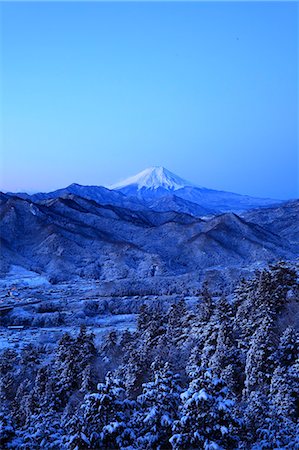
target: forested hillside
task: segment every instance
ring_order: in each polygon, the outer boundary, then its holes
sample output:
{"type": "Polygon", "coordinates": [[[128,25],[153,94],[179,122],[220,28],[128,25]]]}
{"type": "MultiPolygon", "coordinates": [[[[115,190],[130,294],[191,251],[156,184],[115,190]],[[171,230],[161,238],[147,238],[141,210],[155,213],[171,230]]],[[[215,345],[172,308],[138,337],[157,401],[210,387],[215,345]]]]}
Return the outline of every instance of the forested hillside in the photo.
{"type": "Polygon", "coordinates": [[[65,334],[53,352],[46,347],[31,345],[20,351],[7,349],[2,353],[0,363],[1,377],[0,394],[1,412],[0,447],[18,449],[128,449],[270,449],[298,449],[299,377],[299,292],[297,268],[282,262],[256,272],[251,279],[241,280],[233,296],[211,295],[209,284],[204,284],[196,305],[188,307],[183,300],[170,304],[168,311],[144,306],[140,309],[136,332],[110,332],[100,347],[96,346],[92,335],[83,326],[76,337],[65,334]]]}

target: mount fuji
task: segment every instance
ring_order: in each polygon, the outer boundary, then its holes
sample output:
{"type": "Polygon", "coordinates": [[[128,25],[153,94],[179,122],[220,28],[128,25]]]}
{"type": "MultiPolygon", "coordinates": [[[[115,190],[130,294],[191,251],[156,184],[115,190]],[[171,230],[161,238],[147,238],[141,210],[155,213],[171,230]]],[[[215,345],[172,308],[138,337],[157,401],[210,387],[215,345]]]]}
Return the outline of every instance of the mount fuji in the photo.
{"type": "Polygon", "coordinates": [[[144,188],[151,190],[157,190],[161,188],[171,191],[175,191],[183,188],[189,186],[195,186],[194,184],[174,174],[165,168],[160,166],[152,167],[146,169],[134,176],[130,177],[119,183],[113,184],[110,189],[124,190],[127,188],[132,189],[133,186],[136,186],[138,192],[144,188]]]}
{"type": "Polygon", "coordinates": [[[183,212],[193,213],[194,215],[220,213],[230,211],[235,212],[239,212],[261,207],[265,207],[279,203],[282,201],[265,198],[258,198],[222,191],[205,188],[183,179],[163,167],[151,167],[135,175],[115,184],[111,185],[109,189],[119,192],[132,199],[136,199],[143,202],[149,207],[158,211],[169,207],[175,204],[175,210],[183,212]]]}

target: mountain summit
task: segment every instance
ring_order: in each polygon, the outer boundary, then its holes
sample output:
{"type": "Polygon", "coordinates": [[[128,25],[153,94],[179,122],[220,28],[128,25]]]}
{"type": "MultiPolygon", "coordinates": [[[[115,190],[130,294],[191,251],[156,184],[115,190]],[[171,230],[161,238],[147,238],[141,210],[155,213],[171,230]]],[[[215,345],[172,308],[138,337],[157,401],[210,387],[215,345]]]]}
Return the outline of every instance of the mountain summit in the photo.
{"type": "Polygon", "coordinates": [[[18,193],[16,196],[38,202],[42,202],[52,199],[73,195],[94,201],[102,205],[111,205],[136,211],[142,211],[148,209],[158,212],[173,211],[186,214],[196,217],[200,217],[227,212],[233,212],[237,213],[260,207],[265,207],[282,202],[271,199],[264,199],[201,187],[182,178],[161,166],[154,166],[146,169],[134,176],[106,188],[102,186],[83,186],[75,183],[65,188],[52,192],[29,195],[25,193],[18,193]]]}
{"type": "Polygon", "coordinates": [[[159,210],[166,210],[173,209],[177,211],[190,213],[196,215],[212,214],[231,211],[238,212],[260,207],[265,207],[280,202],[276,200],[258,198],[222,191],[214,190],[199,186],[187,181],[173,173],[163,167],[150,167],[135,175],[109,187],[112,191],[117,191],[132,199],[136,199],[152,209],[159,210]],[[185,202],[182,206],[182,200],[185,202]],[[198,209],[199,205],[200,211],[198,209]]]}
{"type": "Polygon", "coordinates": [[[144,188],[148,189],[155,190],[162,188],[172,191],[178,190],[188,186],[195,186],[194,184],[174,174],[168,170],[161,166],[155,166],[146,169],[134,176],[128,178],[124,180],[109,187],[110,189],[114,190],[118,190],[126,188],[130,186],[133,187],[139,191],[144,188]]]}

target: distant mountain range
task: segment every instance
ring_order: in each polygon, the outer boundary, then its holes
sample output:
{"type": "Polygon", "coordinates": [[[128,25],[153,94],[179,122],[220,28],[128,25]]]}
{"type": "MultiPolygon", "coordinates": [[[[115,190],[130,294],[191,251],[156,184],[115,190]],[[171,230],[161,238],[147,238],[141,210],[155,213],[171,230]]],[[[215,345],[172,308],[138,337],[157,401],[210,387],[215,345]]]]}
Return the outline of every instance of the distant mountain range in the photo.
{"type": "Polygon", "coordinates": [[[101,186],[84,186],[77,184],[72,184],[65,188],[48,193],[39,193],[31,195],[22,193],[16,194],[20,197],[30,199],[35,202],[56,198],[71,194],[77,195],[83,198],[96,201],[104,205],[111,205],[138,211],[148,209],[159,212],[172,211],[189,214],[196,217],[206,216],[226,212],[234,212],[238,213],[252,209],[282,203],[278,200],[258,198],[222,191],[213,190],[198,186],[181,178],[162,167],[151,167],[130,178],[106,188],[101,186]]]}
{"type": "MultiPolygon", "coordinates": [[[[166,211],[157,211],[145,205],[142,200],[125,195],[118,190],[128,187],[123,186],[113,190],[102,188],[71,185],[76,193],[68,193],[65,189],[49,194],[36,194],[35,196],[0,194],[0,207],[1,271],[2,277],[15,265],[46,275],[50,281],[61,281],[80,277],[107,280],[162,277],[192,273],[197,274],[207,269],[240,268],[281,259],[296,259],[299,249],[298,226],[299,200],[243,213],[241,217],[231,212],[201,218],[176,210],[185,199],[162,196],[154,201],[164,201],[166,211]],[[91,195],[96,196],[97,200],[82,198],[82,190],[91,195]],[[135,208],[128,208],[133,203],[135,208]]],[[[185,188],[179,187],[175,192],[185,188]]],[[[193,207],[190,201],[188,207],[193,207]]]]}
{"type": "Polygon", "coordinates": [[[74,184],[50,193],[24,194],[1,193],[0,201],[1,274],[5,275],[13,264],[46,275],[52,282],[79,277],[107,280],[172,276],[226,267],[243,267],[276,260],[280,258],[293,259],[297,257],[299,248],[299,201],[281,202],[269,199],[261,199],[199,187],[175,175],[162,167],[153,167],[109,188],[74,184]]]}
{"type": "Polygon", "coordinates": [[[177,176],[163,167],[151,167],[134,176],[114,185],[109,188],[126,195],[127,197],[140,200],[148,206],[156,210],[164,209],[167,205],[167,201],[170,197],[173,203],[178,204],[180,198],[185,202],[179,203],[180,212],[190,212],[194,209],[194,215],[211,214],[230,211],[233,212],[238,212],[260,207],[264,207],[280,202],[272,199],[264,199],[209,189],[194,184],[177,176]],[[198,205],[200,208],[198,211],[194,205],[198,205]]]}

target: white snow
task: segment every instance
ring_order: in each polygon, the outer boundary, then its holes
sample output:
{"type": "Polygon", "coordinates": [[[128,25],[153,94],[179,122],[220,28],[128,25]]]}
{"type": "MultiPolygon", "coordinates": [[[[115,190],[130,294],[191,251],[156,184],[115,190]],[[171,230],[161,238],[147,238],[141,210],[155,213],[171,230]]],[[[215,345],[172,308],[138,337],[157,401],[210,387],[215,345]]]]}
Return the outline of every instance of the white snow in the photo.
{"type": "Polygon", "coordinates": [[[194,399],[197,404],[201,401],[205,401],[209,399],[209,396],[204,389],[201,389],[197,394],[197,392],[193,394],[192,398],[194,399]]]}
{"type": "Polygon", "coordinates": [[[174,191],[188,186],[195,186],[194,184],[181,178],[164,168],[165,167],[151,167],[146,169],[134,176],[128,178],[118,183],[109,186],[109,189],[113,189],[115,190],[134,185],[135,186],[137,185],[138,190],[145,188],[151,189],[155,190],[162,187],[166,189],[174,191]]]}
{"type": "Polygon", "coordinates": [[[34,287],[41,286],[49,286],[50,284],[48,280],[43,276],[35,272],[26,269],[21,266],[12,265],[9,272],[5,278],[0,278],[0,287],[14,284],[20,286],[20,285],[34,287]]]}
{"type": "Polygon", "coordinates": [[[224,212],[231,211],[238,212],[262,206],[268,206],[280,202],[276,200],[256,198],[248,196],[203,187],[190,182],[176,175],[163,167],[150,167],[135,175],[108,187],[111,190],[118,190],[129,197],[136,198],[143,200],[156,200],[165,195],[175,193],[176,196],[182,199],[196,204],[206,209],[205,216],[216,212],[224,212]]]}
{"type": "Polygon", "coordinates": [[[108,433],[111,434],[113,433],[119,428],[120,424],[119,422],[111,422],[111,423],[103,427],[103,431],[108,433]]]}
{"type": "Polygon", "coordinates": [[[31,203],[29,209],[32,214],[32,215],[36,216],[38,211],[36,207],[32,204],[31,203]]]}
{"type": "Polygon", "coordinates": [[[145,422],[143,423],[145,423],[149,422],[153,420],[157,414],[158,411],[156,406],[153,406],[150,410],[149,412],[143,421],[145,422]]]}
{"type": "Polygon", "coordinates": [[[166,427],[172,425],[173,421],[172,420],[169,416],[168,414],[163,414],[161,418],[161,425],[166,427]]]}
{"type": "Polygon", "coordinates": [[[229,430],[228,429],[227,427],[223,426],[221,426],[220,429],[222,435],[223,435],[227,434],[229,430]]]}

